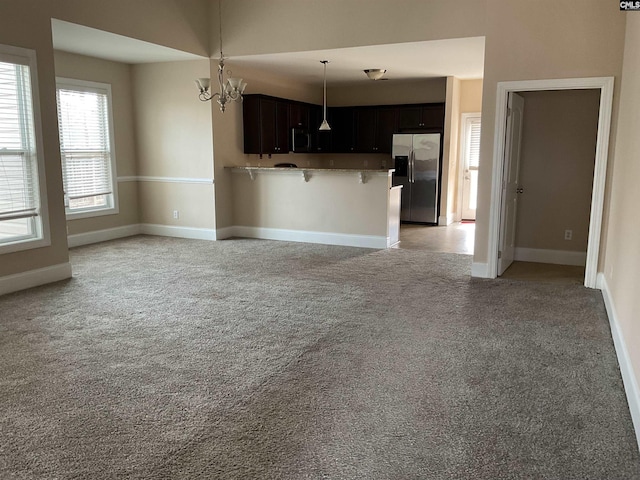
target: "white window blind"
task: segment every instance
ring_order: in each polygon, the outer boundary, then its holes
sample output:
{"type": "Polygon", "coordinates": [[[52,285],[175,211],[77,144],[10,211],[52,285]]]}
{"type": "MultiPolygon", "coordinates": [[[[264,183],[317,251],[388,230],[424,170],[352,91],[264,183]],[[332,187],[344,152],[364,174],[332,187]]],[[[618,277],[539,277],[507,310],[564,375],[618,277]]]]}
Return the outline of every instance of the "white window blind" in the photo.
{"type": "Polygon", "coordinates": [[[40,236],[39,217],[40,204],[38,182],[38,172],[30,75],[30,67],[25,64],[0,61],[0,244],[34,238],[40,236]]]}
{"type": "Polygon", "coordinates": [[[467,129],[468,127],[467,153],[468,157],[467,164],[469,168],[479,168],[480,139],[481,129],[481,122],[479,118],[469,119],[467,129]]]}
{"type": "Polygon", "coordinates": [[[68,212],[92,211],[112,208],[114,195],[112,171],[112,158],[109,123],[109,98],[107,89],[68,86],[59,84],[57,92],[59,124],[65,203],[68,212]]]}

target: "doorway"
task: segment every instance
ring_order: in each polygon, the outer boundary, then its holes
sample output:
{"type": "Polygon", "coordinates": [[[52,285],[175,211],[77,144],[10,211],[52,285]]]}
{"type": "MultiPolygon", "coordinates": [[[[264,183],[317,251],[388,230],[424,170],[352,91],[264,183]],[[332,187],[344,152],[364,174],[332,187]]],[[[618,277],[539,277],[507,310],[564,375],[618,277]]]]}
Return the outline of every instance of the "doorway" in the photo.
{"type": "Polygon", "coordinates": [[[596,144],[595,164],[591,197],[584,285],[590,288],[596,288],[596,280],[604,199],[604,193],[613,93],[613,77],[504,82],[498,83],[495,133],[494,140],[494,154],[492,192],[489,221],[489,245],[487,271],[488,277],[496,278],[498,274],[499,262],[500,240],[506,226],[502,211],[506,195],[505,166],[507,129],[508,101],[511,93],[521,91],[564,90],[595,89],[600,90],[600,96],[596,144]]]}

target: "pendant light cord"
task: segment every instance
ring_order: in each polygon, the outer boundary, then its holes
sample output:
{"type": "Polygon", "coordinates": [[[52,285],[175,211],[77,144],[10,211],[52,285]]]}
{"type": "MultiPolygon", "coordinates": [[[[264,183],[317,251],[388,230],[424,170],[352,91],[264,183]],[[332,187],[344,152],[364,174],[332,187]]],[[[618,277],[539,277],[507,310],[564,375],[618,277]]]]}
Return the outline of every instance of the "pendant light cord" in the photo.
{"type": "Polygon", "coordinates": [[[221,60],[223,58],[222,43],[222,21],[221,6],[222,0],[218,0],[219,10],[219,29],[220,49],[220,56],[221,60]]]}
{"type": "Polygon", "coordinates": [[[326,123],[326,107],[327,109],[326,100],[326,67],[328,62],[329,61],[325,60],[321,62],[324,64],[324,73],[323,78],[324,76],[323,85],[323,119],[326,123]]]}

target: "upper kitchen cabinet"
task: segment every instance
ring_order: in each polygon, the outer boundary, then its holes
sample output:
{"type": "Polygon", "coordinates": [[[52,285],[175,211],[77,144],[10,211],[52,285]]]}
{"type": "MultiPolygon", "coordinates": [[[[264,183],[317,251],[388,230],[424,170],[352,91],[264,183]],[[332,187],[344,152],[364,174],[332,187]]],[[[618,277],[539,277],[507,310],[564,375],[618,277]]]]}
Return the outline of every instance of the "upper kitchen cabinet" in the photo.
{"type": "Polygon", "coordinates": [[[391,153],[392,145],[392,140],[393,134],[397,132],[398,107],[378,107],[377,112],[376,135],[376,152],[385,153],[391,153]]]}
{"type": "Polygon", "coordinates": [[[289,105],[289,127],[292,128],[303,129],[305,130],[309,128],[310,124],[310,113],[311,105],[299,102],[291,102],[289,105]]]}
{"type": "Polygon", "coordinates": [[[332,150],[332,144],[334,128],[331,118],[331,111],[327,112],[329,125],[333,128],[329,131],[319,131],[319,128],[323,120],[323,106],[312,105],[309,110],[310,113],[309,118],[309,130],[311,141],[310,150],[308,151],[318,153],[330,153],[332,150]]]}
{"type": "Polygon", "coordinates": [[[331,153],[391,153],[392,134],[400,132],[414,132],[443,131],[444,125],[445,103],[406,105],[386,105],[343,107],[330,107],[327,111],[327,118],[332,131],[322,132],[318,130],[323,118],[322,106],[263,95],[253,94],[244,96],[243,109],[244,137],[244,152],[248,154],[282,154],[290,152],[293,146],[292,139],[294,135],[301,143],[296,142],[296,152],[331,153]]]}
{"type": "Polygon", "coordinates": [[[355,109],[352,107],[334,107],[329,110],[329,119],[331,128],[332,144],[332,151],[336,153],[352,153],[356,151],[355,130],[355,119],[354,121],[355,109]]]}
{"type": "Polygon", "coordinates": [[[398,113],[398,130],[412,130],[435,129],[440,129],[444,128],[445,103],[434,103],[432,104],[415,105],[405,106],[401,106],[398,113]]]}
{"type": "Polygon", "coordinates": [[[277,154],[289,152],[289,102],[277,98],[260,95],[244,95],[243,100],[244,151],[247,154],[277,154]]]}
{"type": "Polygon", "coordinates": [[[355,146],[357,152],[366,153],[391,153],[391,148],[392,136],[396,131],[398,108],[394,106],[393,107],[377,106],[375,107],[366,107],[356,108],[354,120],[355,126],[355,146]]]}

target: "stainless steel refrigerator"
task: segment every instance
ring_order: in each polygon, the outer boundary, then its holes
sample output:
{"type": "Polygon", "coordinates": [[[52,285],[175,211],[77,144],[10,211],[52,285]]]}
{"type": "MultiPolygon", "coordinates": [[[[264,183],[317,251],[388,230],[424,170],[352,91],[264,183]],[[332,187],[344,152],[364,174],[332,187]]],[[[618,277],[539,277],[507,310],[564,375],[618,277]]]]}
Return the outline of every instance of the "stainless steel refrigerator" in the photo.
{"type": "Polygon", "coordinates": [[[393,134],[392,153],[395,171],[393,177],[393,185],[403,185],[401,197],[401,221],[437,224],[438,220],[440,154],[441,150],[441,133],[430,133],[426,134],[393,134]]]}

